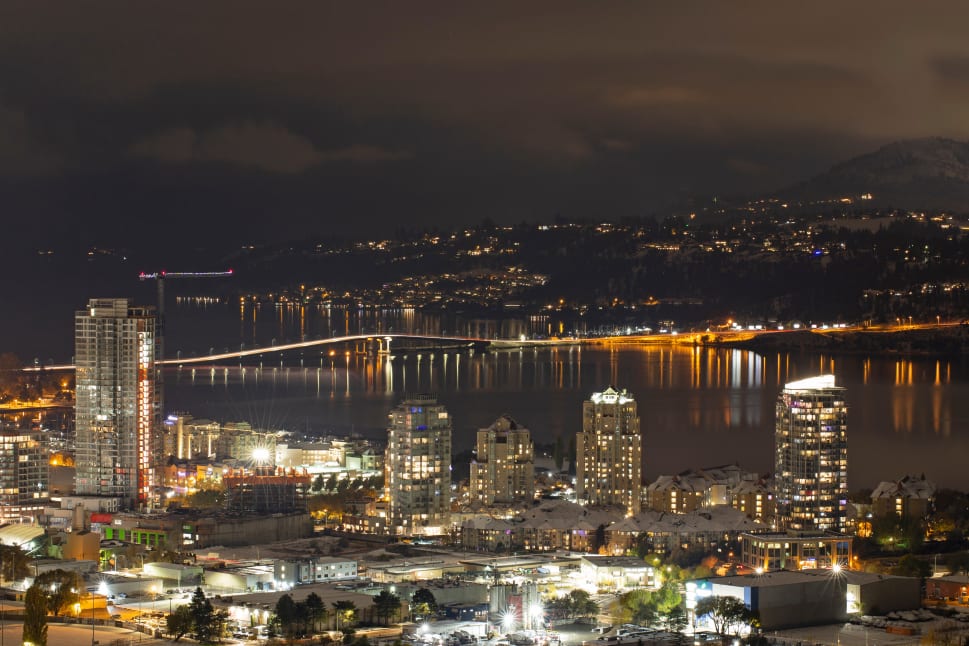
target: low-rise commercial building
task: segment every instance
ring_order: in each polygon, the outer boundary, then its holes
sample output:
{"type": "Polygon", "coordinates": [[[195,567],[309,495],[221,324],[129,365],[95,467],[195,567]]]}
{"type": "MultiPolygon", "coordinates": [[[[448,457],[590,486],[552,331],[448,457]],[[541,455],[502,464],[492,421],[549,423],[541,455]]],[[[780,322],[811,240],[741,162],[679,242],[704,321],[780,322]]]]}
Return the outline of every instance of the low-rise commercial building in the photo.
{"type": "Polygon", "coordinates": [[[598,588],[621,590],[627,588],[646,586],[651,583],[654,575],[654,568],[646,564],[644,560],[636,557],[618,556],[599,556],[583,555],[581,559],[581,572],[583,579],[598,588]]]}
{"type": "Polygon", "coordinates": [[[711,596],[732,597],[740,600],[751,610],[758,614],[762,630],[766,631],[803,626],[826,624],[845,621],[847,617],[846,594],[845,583],[834,575],[828,578],[800,572],[778,570],[759,575],[727,576],[688,582],[686,604],[688,610],[699,628],[713,629],[708,617],[696,615],[697,604],[702,598],[711,596]]]}
{"type": "Polygon", "coordinates": [[[358,568],[356,560],[334,557],[309,557],[307,558],[277,559],[273,562],[274,581],[289,586],[308,583],[320,583],[358,578],[358,568]]]}
{"type": "Polygon", "coordinates": [[[750,568],[767,572],[778,570],[828,569],[836,566],[847,568],[853,563],[851,547],[853,539],[848,535],[831,532],[805,533],[795,532],[754,532],[741,534],[741,563],[750,568]]]}

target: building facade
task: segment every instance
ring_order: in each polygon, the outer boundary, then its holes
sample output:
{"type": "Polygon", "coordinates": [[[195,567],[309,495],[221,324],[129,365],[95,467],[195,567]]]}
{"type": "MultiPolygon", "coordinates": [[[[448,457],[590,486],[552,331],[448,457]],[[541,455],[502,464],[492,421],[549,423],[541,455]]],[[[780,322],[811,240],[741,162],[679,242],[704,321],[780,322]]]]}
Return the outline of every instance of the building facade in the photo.
{"type": "Polygon", "coordinates": [[[123,506],[133,508],[149,504],[153,495],[154,470],[163,453],[158,434],[160,426],[160,391],[155,368],[156,346],[156,318],[154,308],[132,307],[128,299],[90,299],[87,309],[76,312],[75,321],[76,407],[76,490],[77,494],[118,498],[123,506]]]}
{"type": "Polygon", "coordinates": [[[477,453],[470,470],[470,497],[486,505],[532,500],[535,492],[534,471],[534,446],[528,429],[522,427],[509,416],[502,416],[486,429],[479,429],[477,436],[477,453]]]}
{"type": "Polygon", "coordinates": [[[846,526],[846,511],[848,494],[847,475],[847,407],[844,388],[836,387],[834,375],[824,375],[787,384],[779,396],[776,407],[775,458],[775,480],[777,517],[780,528],[801,531],[844,531],[846,526]]]}
{"type": "Polygon", "coordinates": [[[624,507],[627,514],[636,514],[641,508],[642,470],[642,441],[636,402],[626,390],[619,391],[611,386],[602,392],[593,394],[583,405],[583,425],[576,442],[576,498],[586,504],[624,507]]]}
{"type": "Polygon", "coordinates": [[[920,519],[924,518],[933,511],[936,486],[933,482],[926,480],[924,474],[920,477],[907,475],[897,481],[891,482],[881,482],[874,490],[871,495],[873,514],[878,517],[894,516],[909,519],[920,519]]]}
{"type": "Polygon", "coordinates": [[[451,420],[444,406],[439,404],[433,395],[421,394],[406,398],[390,412],[385,463],[385,489],[388,502],[388,527],[391,533],[406,535],[436,535],[442,533],[449,523],[450,517],[451,471],[451,420]]]}
{"type": "Polygon", "coordinates": [[[44,433],[40,431],[4,430],[0,432],[0,522],[18,522],[36,517],[49,502],[49,473],[47,444],[44,433]]]}

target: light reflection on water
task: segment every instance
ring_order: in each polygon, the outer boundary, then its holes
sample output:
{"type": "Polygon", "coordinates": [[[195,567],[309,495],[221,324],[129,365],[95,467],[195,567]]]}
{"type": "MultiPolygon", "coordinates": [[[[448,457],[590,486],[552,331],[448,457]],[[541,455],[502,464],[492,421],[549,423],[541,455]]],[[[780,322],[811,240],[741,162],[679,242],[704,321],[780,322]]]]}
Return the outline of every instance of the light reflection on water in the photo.
{"type": "Polygon", "coordinates": [[[771,352],[766,356],[750,351],[664,346],[564,346],[483,353],[395,350],[394,356],[307,351],[302,355],[265,357],[262,366],[223,366],[173,370],[167,380],[168,402],[178,409],[222,421],[246,420],[258,425],[319,433],[352,431],[382,437],[388,411],[405,392],[436,392],[455,420],[455,451],[471,447],[475,429],[489,425],[497,416],[508,413],[530,429],[539,443],[579,431],[582,400],[609,384],[629,389],[638,402],[644,436],[644,457],[648,479],[690,468],[737,462],[749,469],[767,472],[772,469],[774,402],[783,383],[822,372],[833,372],[846,391],[849,404],[849,483],[852,488],[873,487],[880,481],[923,472],[941,485],[969,489],[960,460],[969,448],[969,381],[964,363],[943,359],[912,359],[771,352]]]}

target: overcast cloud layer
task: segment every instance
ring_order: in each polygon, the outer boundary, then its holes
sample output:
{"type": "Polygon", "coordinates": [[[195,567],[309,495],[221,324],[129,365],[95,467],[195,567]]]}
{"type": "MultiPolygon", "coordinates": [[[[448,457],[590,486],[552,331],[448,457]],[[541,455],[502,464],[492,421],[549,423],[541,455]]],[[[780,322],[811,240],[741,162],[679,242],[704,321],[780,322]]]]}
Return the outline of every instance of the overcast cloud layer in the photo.
{"type": "Polygon", "coordinates": [[[969,5],[962,2],[778,3],[774,2],[334,3],[164,3],[28,1],[0,3],[0,195],[11,220],[49,223],[60,241],[136,245],[138,225],[162,223],[157,240],[258,241],[321,233],[391,233],[396,226],[451,226],[491,218],[500,222],[549,219],[557,214],[606,218],[654,213],[682,197],[757,192],[781,187],[892,140],[929,136],[969,139],[969,5]]]}

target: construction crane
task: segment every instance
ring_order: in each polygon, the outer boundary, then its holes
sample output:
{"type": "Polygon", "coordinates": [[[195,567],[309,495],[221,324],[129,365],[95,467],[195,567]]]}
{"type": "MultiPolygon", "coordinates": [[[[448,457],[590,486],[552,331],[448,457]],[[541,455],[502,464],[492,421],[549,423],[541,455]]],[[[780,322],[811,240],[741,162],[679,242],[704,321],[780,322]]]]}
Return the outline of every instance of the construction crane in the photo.
{"type": "MultiPolygon", "coordinates": [[[[232,268],[225,271],[201,272],[171,272],[163,271],[148,273],[143,271],[139,275],[139,279],[143,281],[150,280],[155,280],[157,285],[156,336],[156,349],[157,383],[161,386],[163,382],[162,370],[159,362],[165,359],[164,348],[165,320],[165,296],[164,289],[165,281],[169,279],[190,279],[223,278],[230,277],[234,274],[232,268]]],[[[163,396],[163,389],[159,388],[159,399],[163,396]]],[[[163,402],[159,401],[159,406],[163,407],[163,402]]]]}

